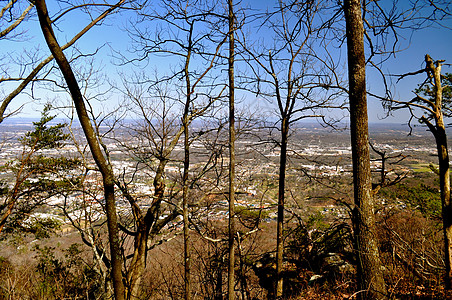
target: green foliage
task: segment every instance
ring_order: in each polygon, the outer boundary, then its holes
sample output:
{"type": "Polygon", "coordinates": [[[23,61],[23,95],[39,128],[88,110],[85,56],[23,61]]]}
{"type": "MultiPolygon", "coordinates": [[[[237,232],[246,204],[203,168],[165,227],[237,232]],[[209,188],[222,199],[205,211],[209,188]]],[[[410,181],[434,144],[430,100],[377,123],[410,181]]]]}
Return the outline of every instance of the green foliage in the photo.
{"type": "Polygon", "coordinates": [[[78,244],[72,244],[69,248],[65,250],[65,258],[57,258],[55,255],[55,248],[46,246],[42,248],[38,246],[35,247],[36,257],[38,261],[36,269],[41,279],[38,293],[47,299],[75,299],[86,298],[89,294],[89,299],[98,298],[101,292],[100,277],[91,266],[87,265],[82,258],[83,254],[78,244]]]}
{"type": "Polygon", "coordinates": [[[77,158],[57,157],[49,157],[41,155],[37,155],[27,163],[27,168],[39,173],[51,172],[55,172],[67,170],[75,168],[81,165],[81,161],[77,158]]]}
{"type": "Polygon", "coordinates": [[[440,175],[439,170],[434,164],[430,163],[429,165],[429,169],[434,173],[437,175],[440,175]]]}
{"type": "Polygon", "coordinates": [[[254,224],[254,223],[259,222],[263,219],[268,218],[269,214],[270,213],[266,210],[250,208],[243,207],[239,207],[236,212],[237,217],[239,217],[241,222],[250,222],[254,224]]]}
{"type": "Polygon", "coordinates": [[[5,225],[3,232],[11,232],[19,230],[34,233],[38,239],[48,237],[50,233],[55,231],[60,226],[53,220],[34,220],[24,223],[37,209],[45,205],[48,198],[55,195],[63,195],[69,192],[80,183],[80,178],[71,172],[82,164],[80,159],[61,156],[56,154],[52,156],[46,155],[39,150],[61,149],[70,136],[64,132],[65,124],[49,125],[56,116],[50,116],[51,106],[47,105],[42,113],[41,119],[33,124],[33,130],[27,132],[20,141],[25,147],[19,158],[11,161],[0,167],[2,171],[12,172],[16,180],[13,189],[8,189],[8,184],[0,183],[0,195],[5,200],[0,204],[0,208],[5,208],[7,203],[14,203],[13,211],[5,225]]]}
{"type": "Polygon", "coordinates": [[[21,139],[21,142],[25,145],[29,146],[30,148],[39,150],[44,149],[53,149],[60,148],[64,145],[64,141],[68,140],[70,136],[69,134],[65,134],[63,128],[67,125],[59,123],[56,125],[48,126],[49,122],[55,119],[55,116],[50,116],[49,113],[51,109],[51,105],[46,105],[42,113],[41,119],[37,122],[33,122],[34,130],[26,133],[24,138],[21,139]]]}
{"type": "Polygon", "coordinates": [[[320,230],[325,230],[330,226],[324,219],[324,215],[319,211],[309,215],[307,220],[306,223],[306,227],[309,228],[320,230]]]}
{"type": "Polygon", "coordinates": [[[41,293],[45,295],[52,295],[56,293],[59,286],[54,283],[64,281],[68,276],[67,270],[59,260],[55,258],[54,252],[54,248],[48,247],[47,246],[43,248],[36,246],[35,250],[37,253],[37,257],[38,263],[36,267],[37,271],[41,275],[42,279],[41,286],[41,293]]]}
{"type": "Polygon", "coordinates": [[[4,181],[0,181],[0,196],[3,196],[7,194],[9,190],[7,183],[4,181]]]}
{"type": "Polygon", "coordinates": [[[23,183],[23,186],[28,189],[22,193],[24,197],[34,197],[32,196],[38,194],[41,196],[47,195],[49,196],[54,194],[63,193],[69,189],[75,186],[80,183],[80,177],[75,177],[73,178],[63,178],[60,180],[54,180],[43,178],[38,178],[35,180],[28,180],[23,183]]]}
{"type": "MultiPolygon", "coordinates": [[[[452,106],[451,108],[452,100],[452,73],[446,73],[441,77],[442,91],[442,108],[444,116],[448,117],[452,117],[452,106]]],[[[418,94],[427,97],[431,100],[434,100],[435,96],[435,88],[431,85],[426,84],[424,83],[418,87],[414,92],[418,94]]]]}
{"type": "Polygon", "coordinates": [[[351,250],[351,244],[352,240],[351,229],[347,223],[338,223],[326,224],[319,219],[319,215],[316,214],[309,217],[309,219],[306,223],[302,223],[292,230],[288,237],[287,253],[297,258],[297,259],[301,265],[310,266],[309,268],[316,266],[320,267],[317,262],[332,253],[340,253],[349,255],[348,251],[351,250]]]}
{"type": "MultiPolygon", "coordinates": [[[[441,83],[443,87],[442,96],[443,96],[443,100],[447,101],[449,101],[445,103],[449,103],[452,98],[452,73],[446,73],[442,75],[441,82],[441,83]]],[[[435,91],[430,85],[422,84],[415,91],[416,93],[421,94],[428,97],[433,98],[435,97],[435,91]]]]}
{"type": "Polygon", "coordinates": [[[397,199],[401,201],[410,207],[415,209],[421,212],[423,216],[432,219],[440,220],[442,208],[440,194],[439,190],[430,186],[421,183],[415,186],[411,186],[404,184],[400,184],[396,185],[395,189],[383,191],[382,195],[389,197],[393,199],[397,199]]]}
{"type": "Polygon", "coordinates": [[[61,222],[52,218],[37,218],[28,226],[27,231],[33,233],[37,239],[40,239],[49,238],[51,233],[55,232],[56,230],[60,229],[61,225],[61,222]]]}
{"type": "MultiPolygon", "coordinates": [[[[49,217],[43,217],[39,216],[31,217],[30,216],[38,205],[34,204],[25,205],[21,205],[17,208],[17,212],[11,215],[3,231],[4,235],[1,236],[1,239],[20,239],[29,234],[34,235],[34,238],[39,240],[49,238],[61,228],[61,222],[57,219],[49,217]]],[[[19,247],[22,241],[18,240],[17,246],[19,247]]]]}
{"type": "MultiPolygon", "coordinates": [[[[283,272],[285,289],[284,293],[298,299],[297,295],[311,284],[310,280],[313,275],[321,275],[322,279],[315,283],[317,284],[328,281],[334,285],[339,281],[349,281],[353,276],[355,269],[353,265],[356,261],[352,248],[352,231],[350,225],[345,222],[327,223],[321,213],[316,213],[311,215],[304,221],[300,219],[298,225],[287,230],[286,234],[285,259],[287,266],[283,272]]],[[[264,257],[260,262],[265,265],[270,266],[274,262],[274,258],[270,258],[266,263],[262,260],[268,260],[264,257]]],[[[271,268],[266,267],[265,273],[271,272],[271,268]]]]}

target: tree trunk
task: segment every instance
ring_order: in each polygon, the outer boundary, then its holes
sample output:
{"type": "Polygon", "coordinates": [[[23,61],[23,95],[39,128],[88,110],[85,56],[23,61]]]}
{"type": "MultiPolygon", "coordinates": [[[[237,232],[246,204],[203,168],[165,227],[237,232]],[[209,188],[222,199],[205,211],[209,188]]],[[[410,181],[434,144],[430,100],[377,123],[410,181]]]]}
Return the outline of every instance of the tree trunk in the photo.
{"type": "Polygon", "coordinates": [[[283,230],[284,220],[285,184],[285,180],[287,160],[288,126],[288,122],[287,117],[283,116],[281,124],[281,144],[280,163],[279,167],[278,192],[278,200],[277,223],[277,251],[276,256],[277,272],[276,295],[277,300],[283,298],[283,278],[282,274],[283,268],[284,242],[283,230]]]}
{"type": "Polygon", "coordinates": [[[147,244],[149,229],[150,228],[142,221],[138,223],[137,234],[134,239],[134,254],[129,266],[127,274],[127,280],[129,288],[126,299],[140,299],[140,288],[141,282],[145,268],[146,262],[145,263],[146,258],[147,244]]]}
{"type": "Polygon", "coordinates": [[[224,259],[223,255],[221,255],[216,270],[215,269],[216,274],[215,283],[214,300],[223,300],[223,269],[224,259]]]}
{"type": "Polygon", "coordinates": [[[45,0],[36,0],[35,3],[41,28],[47,44],[55,59],[65,79],[70,92],[82,127],[94,159],[103,177],[104,197],[106,202],[107,224],[109,236],[112,269],[111,274],[114,289],[115,299],[120,300],[124,299],[125,291],[121,270],[122,266],[122,261],[119,240],[119,233],[116,212],[114,189],[114,176],[111,167],[106,160],[101,149],[87,112],[81,92],[74,74],[70,65],[57,41],[51,26],[51,22],[47,10],[45,0]]]}
{"type": "Polygon", "coordinates": [[[159,216],[160,204],[164,200],[165,185],[163,181],[163,173],[167,160],[163,159],[159,163],[154,180],[154,200],[150,208],[149,208],[143,217],[140,213],[136,213],[137,232],[134,238],[134,251],[133,256],[127,271],[127,280],[128,286],[127,299],[139,299],[140,295],[141,283],[145,269],[147,254],[147,244],[148,240],[153,238],[154,234],[151,230],[159,216]]]}
{"type": "Polygon", "coordinates": [[[189,186],[188,183],[189,161],[189,138],[188,121],[184,126],[184,162],[183,185],[183,214],[184,236],[184,266],[185,296],[185,300],[191,299],[191,293],[190,270],[190,261],[189,226],[189,218],[188,195],[189,186]]]}
{"type": "Polygon", "coordinates": [[[443,89],[441,79],[441,63],[439,62],[434,63],[432,59],[428,54],[425,57],[427,73],[433,77],[434,85],[434,105],[436,126],[433,126],[425,117],[423,120],[427,125],[435,138],[437,146],[437,152],[439,164],[439,169],[440,189],[442,205],[442,215],[443,225],[446,273],[445,276],[445,288],[449,290],[452,289],[452,270],[451,266],[452,260],[452,209],[450,185],[450,176],[449,159],[447,143],[447,135],[442,110],[442,93],[443,89]]]}
{"type": "Polygon", "coordinates": [[[191,56],[192,46],[192,40],[191,36],[193,31],[190,30],[189,44],[184,71],[186,82],[186,100],[184,108],[184,114],[182,119],[184,130],[184,159],[183,182],[183,218],[184,252],[184,273],[185,295],[185,300],[191,299],[191,291],[190,268],[189,220],[189,213],[188,200],[189,186],[188,182],[189,176],[190,154],[189,143],[189,111],[191,100],[191,87],[189,70],[188,69],[191,56]]]}
{"type": "Polygon", "coordinates": [[[235,25],[233,9],[233,0],[228,0],[228,5],[229,13],[228,17],[229,21],[229,49],[228,66],[229,88],[229,156],[230,160],[229,165],[229,241],[229,254],[228,277],[228,299],[233,300],[235,297],[234,291],[235,283],[235,245],[234,241],[235,237],[235,111],[234,104],[235,106],[234,91],[234,59],[235,52],[234,35],[235,25]]]}
{"type": "Polygon", "coordinates": [[[245,263],[243,257],[242,247],[241,240],[239,233],[237,233],[237,244],[239,259],[239,266],[240,264],[239,271],[239,277],[241,288],[241,290],[242,300],[248,300],[252,299],[251,297],[251,293],[248,286],[246,272],[245,267],[245,263]]]}
{"type": "Polygon", "coordinates": [[[353,218],[355,245],[358,257],[358,272],[357,276],[361,299],[386,299],[387,292],[383,276],[375,228],[375,222],[371,178],[369,147],[365,67],[365,60],[363,36],[364,32],[360,0],[345,0],[344,5],[346,24],[347,50],[348,58],[349,86],[350,118],[353,167],[354,191],[354,197],[355,207],[353,213],[353,218]]]}
{"type": "Polygon", "coordinates": [[[450,198],[451,193],[450,190],[450,175],[449,160],[447,144],[447,136],[445,130],[444,124],[441,117],[442,126],[441,127],[437,125],[437,129],[435,135],[437,146],[439,165],[440,193],[441,191],[442,211],[443,228],[444,238],[446,274],[445,279],[445,288],[449,290],[452,288],[452,272],[451,268],[452,256],[452,208],[450,198]]]}

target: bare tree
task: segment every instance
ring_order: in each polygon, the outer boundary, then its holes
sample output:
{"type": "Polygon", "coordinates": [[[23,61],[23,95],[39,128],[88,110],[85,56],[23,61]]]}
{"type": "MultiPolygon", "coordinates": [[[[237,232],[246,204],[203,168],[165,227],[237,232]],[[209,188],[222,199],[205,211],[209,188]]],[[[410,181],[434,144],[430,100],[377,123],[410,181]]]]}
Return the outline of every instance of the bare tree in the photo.
{"type": "Polygon", "coordinates": [[[371,143],[370,144],[371,149],[380,157],[370,161],[373,162],[381,162],[381,168],[378,170],[374,170],[375,173],[379,173],[380,177],[378,182],[372,184],[374,194],[377,194],[380,189],[386,187],[392,186],[397,184],[403,181],[407,176],[408,172],[404,172],[398,171],[394,167],[407,158],[409,156],[402,153],[387,153],[387,151],[380,149],[371,143]],[[389,170],[389,165],[391,167],[389,170]]]}
{"type": "MultiPolygon", "coordinates": [[[[178,1],[162,1],[161,8],[141,13],[142,21],[132,25],[130,31],[135,41],[135,51],[146,57],[162,56],[172,58],[171,73],[160,72],[155,79],[149,80],[150,90],[157,89],[161,91],[155,98],[161,98],[162,107],[166,106],[168,110],[157,114],[145,104],[142,96],[132,96],[146,122],[146,126],[154,133],[147,136],[156,145],[155,150],[148,149],[161,164],[156,173],[156,178],[162,177],[158,174],[165,172],[166,163],[174,159],[173,151],[181,136],[184,135],[184,152],[181,190],[182,194],[182,212],[184,227],[184,270],[185,299],[191,298],[190,261],[189,228],[190,222],[189,205],[194,181],[199,180],[200,176],[190,176],[190,145],[198,138],[191,134],[191,125],[194,119],[198,118],[210,111],[222,94],[225,86],[218,88],[213,83],[216,75],[211,75],[218,64],[219,53],[222,46],[226,40],[226,36],[219,34],[211,22],[213,6],[207,2],[201,1],[186,2],[178,1]],[[165,125],[174,128],[175,132],[167,134],[157,132],[152,126],[154,121],[159,119],[165,131],[165,125]],[[146,29],[153,24],[158,24],[158,29],[150,34],[146,29]],[[180,118],[173,119],[179,110],[181,104],[180,118]],[[164,149],[163,153],[157,154],[158,149],[164,149]],[[155,115],[153,120],[148,114],[155,115]],[[179,76],[185,80],[179,82],[179,76]],[[171,141],[167,146],[165,140],[171,141]],[[154,142],[161,138],[161,142],[154,142]]],[[[130,59],[122,57],[128,63],[133,63],[143,58],[130,59]]],[[[175,207],[180,208],[179,203],[175,203],[175,207]]],[[[178,194],[177,189],[172,192],[178,194]]],[[[201,132],[198,137],[205,133],[201,132]]],[[[163,192],[160,197],[164,196],[163,192]]]]}
{"type": "Polygon", "coordinates": [[[322,47],[322,43],[317,41],[317,35],[320,31],[317,19],[323,4],[307,1],[287,2],[278,0],[278,7],[276,11],[266,14],[262,25],[272,31],[273,35],[270,43],[253,48],[251,42],[244,37],[241,42],[249,57],[248,61],[254,76],[243,76],[243,87],[276,103],[278,121],[274,124],[269,125],[271,130],[278,129],[279,136],[272,141],[281,149],[279,157],[277,232],[276,260],[277,274],[275,294],[278,299],[283,297],[284,247],[284,217],[286,192],[286,175],[288,163],[290,135],[293,124],[301,120],[310,118],[322,120],[327,124],[334,124],[325,116],[324,111],[342,107],[334,102],[341,92],[328,92],[325,87],[339,85],[337,67],[327,52],[325,57],[321,57],[314,49],[322,47]]]}
{"type": "Polygon", "coordinates": [[[51,25],[52,23],[48,13],[46,4],[44,0],[39,0],[35,2],[42,31],[46,40],[46,42],[56,61],[66,81],[72,97],[82,127],[92,153],[94,159],[103,177],[104,196],[106,201],[107,221],[108,225],[112,271],[111,275],[114,288],[115,299],[119,300],[125,298],[125,292],[122,273],[121,274],[122,264],[122,259],[119,244],[119,238],[114,189],[114,175],[111,166],[106,159],[103,153],[87,112],[83,97],[76,79],[71,67],[61,47],[57,41],[51,25]]]}
{"type": "Polygon", "coordinates": [[[235,228],[235,163],[236,165],[235,156],[235,102],[234,72],[235,52],[235,39],[234,39],[236,27],[235,22],[234,5],[233,0],[228,0],[228,18],[229,30],[228,34],[229,44],[228,67],[229,107],[229,194],[229,219],[228,231],[229,233],[229,254],[228,277],[228,299],[233,300],[235,297],[235,235],[236,235],[235,228]]]}
{"type": "MultiPolygon", "coordinates": [[[[187,86],[183,89],[169,89],[158,89],[163,84],[175,83],[179,87],[179,82],[176,77],[160,79],[156,82],[150,81],[150,91],[158,92],[150,96],[158,102],[149,102],[147,97],[143,95],[142,83],[136,86],[126,85],[124,89],[125,96],[132,102],[137,110],[136,115],[143,117],[138,130],[131,130],[132,135],[137,139],[138,144],[122,141],[125,149],[138,161],[135,171],[127,175],[125,171],[115,178],[115,183],[121,192],[121,200],[125,200],[130,206],[132,214],[127,214],[121,208],[119,226],[122,233],[120,243],[120,249],[125,258],[125,270],[122,277],[125,283],[126,297],[135,298],[140,296],[140,290],[146,263],[147,252],[157,245],[162,243],[164,239],[159,240],[153,244],[153,240],[161,233],[162,229],[180,215],[181,207],[178,200],[180,191],[192,189],[195,181],[203,175],[195,175],[191,182],[187,182],[183,179],[183,189],[179,189],[167,184],[167,164],[175,160],[173,152],[181,137],[188,129],[193,119],[205,113],[222,95],[224,88],[220,89],[216,98],[194,89],[196,85],[202,85],[202,78],[212,69],[217,53],[213,53],[205,68],[191,86],[191,78],[197,71],[189,71],[188,67],[192,56],[197,48],[199,42],[193,33],[195,23],[204,18],[195,14],[184,21],[188,26],[186,31],[188,40],[175,41],[186,43],[187,47],[182,49],[183,65],[179,73],[187,77],[187,86]],[[151,170],[154,190],[150,205],[145,207],[140,206],[144,197],[135,192],[133,185],[134,180],[143,166],[151,170]],[[182,118],[174,113],[182,103],[184,113],[182,118]],[[126,243],[133,240],[133,247],[129,248],[126,243]],[[199,105],[195,105],[194,99],[198,100],[199,105]]],[[[103,276],[111,264],[99,239],[88,230],[88,232],[74,221],[74,226],[79,230],[85,243],[93,248],[96,259],[103,263],[100,272],[103,276]]],[[[103,150],[108,164],[112,167],[110,163],[110,154],[99,129],[101,125],[94,116],[94,112],[88,106],[87,111],[91,115],[95,134],[103,150]]],[[[226,38],[224,36],[216,50],[217,51],[226,38]]],[[[164,53],[163,47],[155,52],[164,53]]],[[[156,49],[148,49],[151,54],[156,49]]],[[[207,167],[200,172],[206,172],[207,167]]],[[[112,132],[113,128],[107,131],[112,132]]]]}
{"type": "MultiPolygon", "coordinates": [[[[373,204],[370,177],[366,94],[375,95],[366,89],[366,66],[373,68],[381,75],[381,82],[387,96],[383,97],[376,96],[380,99],[392,98],[385,75],[381,67],[390,56],[402,50],[403,46],[401,37],[407,32],[412,35],[413,30],[419,30],[427,27],[432,24],[444,25],[443,21],[451,16],[450,11],[450,3],[446,1],[436,2],[419,0],[410,2],[407,7],[399,8],[397,1],[389,2],[387,7],[373,1],[344,1],[343,11],[345,15],[349,80],[350,117],[354,171],[355,206],[353,218],[355,233],[355,246],[359,256],[358,273],[358,280],[359,288],[365,293],[359,292],[364,298],[368,297],[377,299],[387,297],[375,235],[373,204]],[[366,56],[364,48],[368,51],[366,56]]],[[[334,16],[328,23],[334,22],[334,16]]]]}

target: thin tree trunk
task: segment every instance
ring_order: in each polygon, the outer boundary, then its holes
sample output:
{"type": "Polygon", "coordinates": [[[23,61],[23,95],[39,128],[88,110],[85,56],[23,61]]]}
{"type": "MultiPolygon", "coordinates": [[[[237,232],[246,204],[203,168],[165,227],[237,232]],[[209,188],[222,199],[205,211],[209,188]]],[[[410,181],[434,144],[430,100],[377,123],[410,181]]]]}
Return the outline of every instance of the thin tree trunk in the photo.
{"type": "Polygon", "coordinates": [[[214,300],[223,300],[223,271],[224,261],[224,257],[222,254],[221,257],[219,259],[217,267],[215,271],[216,272],[215,285],[215,291],[214,300]]]}
{"type": "Polygon", "coordinates": [[[277,223],[277,251],[276,255],[277,271],[276,298],[280,300],[283,296],[283,278],[282,274],[283,270],[284,241],[283,232],[284,219],[285,187],[285,182],[287,159],[288,128],[288,122],[287,117],[283,116],[281,124],[281,144],[280,163],[279,167],[278,192],[278,200],[277,223]]]}
{"type": "Polygon", "coordinates": [[[189,149],[189,136],[188,124],[184,124],[184,162],[183,185],[183,213],[184,235],[184,274],[185,288],[185,300],[191,299],[191,293],[190,270],[190,256],[189,223],[189,219],[188,196],[188,187],[189,157],[190,154],[189,149]]]}
{"type": "Polygon", "coordinates": [[[114,189],[114,176],[111,167],[106,160],[101,149],[87,112],[83,98],[75,76],[69,63],[57,41],[51,26],[51,22],[48,14],[45,0],[36,0],[35,3],[41,28],[47,44],[55,59],[65,79],[73,100],[80,122],[94,159],[102,175],[104,191],[104,197],[106,202],[107,224],[109,236],[112,269],[111,274],[114,289],[115,299],[120,300],[124,299],[125,295],[125,290],[121,271],[122,265],[122,260],[119,242],[119,233],[116,212],[114,189]]]}
{"type": "Polygon", "coordinates": [[[242,249],[241,238],[238,232],[237,234],[237,244],[239,259],[240,267],[239,269],[240,273],[239,277],[240,277],[242,300],[250,300],[251,298],[251,293],[248,286],[247,281],[245,270],[245,263],[243,259],[243,254],[242,249]]]}
{"type": "Polygon", "coordinates": [[[229,92],[229,155],[230,159],[229,166],[229,254],[228,277],[228,299],[233,300],[235,297],[234,293],[235,281],[234,270],[235,272],[235,245],[234,241],[235,237],[235,114],[234,85],[234,57],[235,53],[234,36],[235,25],[233,9],[233,0],[228,0],[229,17],[229,55],[228,62],[229,92]]]}
{"type": "Polygon", "coordinates": [[[191,299],[191,291],[190,268],[189,220],[188,196],[189,188],[188,180],[189,176],[190,153],[189,144],[189,111],[191,100],[191,86],[188,68],[191,56],[192,46],[192,37],[193,27],[191,27],[189,41],[188,51],[184,71],[186,82],[186,102],[184,108],[183,122],[184,132],[184,159],[183,182],[183,213],[184,257],[184,272],[185,294],[185,300],[191,299]]]}
{"type": "Polygon", "coordinates": [[[348,61],[350,114],[351,136],[353,167],[354,193],[355,208],[353,212],[353,220],[355,240],[355,245],[358,257],[358,284],[361,291],[360,299],[386,299],[387,292],[384,280],[375,230],[375,222],[371,178],[369,147],[365,67],[365,60],[363,36],[364,32],[361,10],[361,4],[359,0],[344,0],[344,6],[346,25],[346,29],[348,61]]]}

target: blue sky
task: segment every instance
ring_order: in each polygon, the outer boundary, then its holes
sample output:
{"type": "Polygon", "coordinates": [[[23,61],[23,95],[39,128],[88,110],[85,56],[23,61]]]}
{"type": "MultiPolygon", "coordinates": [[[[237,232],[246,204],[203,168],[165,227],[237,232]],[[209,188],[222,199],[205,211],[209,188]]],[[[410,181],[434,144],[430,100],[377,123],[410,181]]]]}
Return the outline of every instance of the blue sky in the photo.
{"type": "MultiPolygon", "coordinates": [[[[435,59],[444,59],[448,63],[452,63],[452,31],[448,28],[435,26],[415,32],[407,31],[403,32],[404,38],[401,44],[406,49],[396,54],[381,67],[385,73],[401,74],[414,71],[422,68],[424,55],[429,54],[435,59]]],[[[131,12],[113,15],[101,26],[96,27],[80,40],[78,46],[84,51],[90,52],[103,45],[103,47],[95,59],[96,68],[102,70],[112,82],[119,82],[118,72],[127,72],[132,71],[133,66],[120,67],[114,64],[111,49],[124,53],[130,48],[129,40],[126,32],[122,30],[127,24],[127,18],[131,16],[131,12]]],[[[21,49],[31,49],[37,45],[42,49],[43,56],[47,56],[48,52],[45,46],[36,18],[24,24],[31,39],[22,43],[1,41],[2,46],[0,51],[24,51],[21,49]]],[[[62,20],[58,23],[57,34],[61,45],[89,21],[81,15],[75,13],[62,20]]],[[[387,122],[404,123],[407,118],[407,114],[403,112],[384,120],[380,119],[386,116],[379,101],[369,98],[369,122],[387,122]]],[[[394,91],[396,95],[402,98],[408,98],[412,97],[411,91],[424,79],[423,74],[404,79],[396,85],[394,91]]],[[[23,110],[23,115],[29,117],[38,117],[41,106],[31,102],[27,96],[20,96],[14,107],[25,102],[28,103],[23,110]]],[[[369,89],[377,93],[382,92],[381,83],[378,76],[370,69],[367,74],[369,89]]],[[[147,70],[155,69],[164,70],[168,68],[168,60],[153,58],[147,66],[147,70]]],[[[102,104],[109,107],[116,106],[122,99],[114,96],[102,104]]],[[[271,2],[251,0],[249,5],[261,9],[271,2]]],[[[51,101],[55,96],[46,91],[39,94],[44,100],[48,97],[51,101]]],[[[55,1],[48,1],[50,12],[55,11],[55,1]]],[[[452,29],[452,21],[450,20],[442,24],[452,29]]],[[[443,66],[443,72],[452,72],[449,67],[443,66]]],[[[66,97],[62,92],[58,97],[66,97]]],[[[100,105],[98,109],[102,109],[100,105]]]]}
{"type": "MultiPolygon", "coordinates": [[[[406,44],[408,48],[398,53],[392,58],[384,64],[383,70],[392,74],[402,74],[416,71],[424,67],[424,57],[427,53],[435,60],[446,60],[442,69],[443,73],[448,72],[452,72],[452,69],[446,64],[452,64],[452,30],[435,26],[432,27],[412,33],[411,42],[406,44]]],[[[410,99],[415,95],[411,92],[425,79],[425,74],[420,74],[414,76],[406,77],[397,83],[394,82],[394,95],[404,99],[410,99]]],[[[381,103],[377,100],[370,98],[368,103],[369,113],[369,121],[374,122],[378,122],[385,114],[381,107],[381,103]]],[[[378,82],[373,82],[374,78],[379,78],[372,72],[368,70],[368,86],[377,90],[379,89],[378,82]]],[[[396,113],[394,117],[386,121],[403,122],[407,119],[407,113],[396,113]]],[[[448,20],[447,25],[452,28],[452,22],[448,20]]]]}

